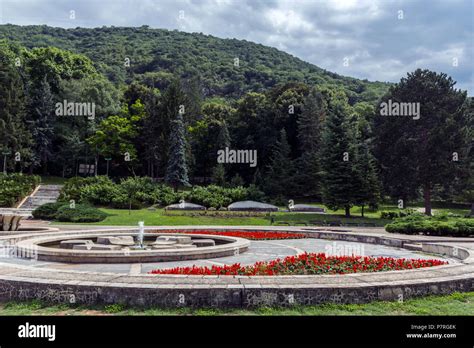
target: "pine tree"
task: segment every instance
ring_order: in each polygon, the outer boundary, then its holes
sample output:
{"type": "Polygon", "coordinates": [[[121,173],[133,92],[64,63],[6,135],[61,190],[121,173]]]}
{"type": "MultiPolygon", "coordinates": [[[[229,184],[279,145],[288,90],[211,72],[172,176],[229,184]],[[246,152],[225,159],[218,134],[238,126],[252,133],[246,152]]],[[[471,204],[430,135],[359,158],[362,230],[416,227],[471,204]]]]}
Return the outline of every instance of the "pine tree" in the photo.
{"type": "Polygon", "coordinates": [[[243,178],[237,173],[232,177],[230,182],[230,186],[234,188],[237,187],[246,185],[245,184],[243,178]]]}
{"type": "Polygon", "coordinates": [[[54,111],[53,96],[46,76],[40,81],[39,86],[30,89],[31,93],[30,102],[30,107],[33,117],[33,125],[32,134],[34,142],[34,166],[42,166],[44,175],[47,173],[48,162],[52,154],[52,144],[54,133],[52,116],[54,111]]]}
{"type": "Polygon", "coordinates": [[[376,154],[382,170],[385,186],[389,187],[392,194],[399,197],[407,193],[406,188],[410,188],[412,193],[422,188],[424,197],[425,213],[431,216],[431,196],[433,188],[455,179],[458,172],[462,169],[458,162],[453,160],[453,152],[459,153],[459,162],[468,160],[466,156],[468,146],[472,141],[465,129],[470,127],[466,111],[467,103],[467,92],[455,88],[456,81],[445,74],[427,70],[417,69],[391,88],[382,99],[375,117],[376,147],[376,154]],[[382,110],[387,107],[388,102],[418,103],[418,115],[392,116],[383,115],[382,110]]]}
{"type": "Polygon", "coordinates": [[[354,170],[357,176],[356,181],[359,188],[355,191],[356,203],[361,206],[361,215],[364,216],[364,206],[368,205],[375,208],[380,198],[380,184],[378,179],[376,162],[370,150],[369,142],[370,128],[368,122],[364,119],[358,119],[356,126],[356,149],[354,170]]]}
{"type": "Polygon", "coordinates": [[[225,147],[229,147],[231,142],[229,131],[226,123],[224,119],[220,123],[220,127],[218,135],[216,141],[216,143],[219,149],[224,149],[225,147]]]}
{"type": "Polygon", "coordinates": [[[349,107],[346,101],[338,99],[334,99],[329,102],[328,114],[323,128],[320,161],[322,180],[322,195],[323,201],[330,209],[335,210],[340,208],[344,208],[346,217],[350,217],[350,209],[356,202],[355,193],[359,186],[357,182],[357,177],[354,167],[355,156],[354,145],[354,139],[350,131],[349,116],[349,107]]]}
{"type": "Polygon", "coordinates": [[[172,120],[180,113],[183,121],[183,130],[185,124],[184,117],[187,113],[187,103],[186,96],[182,89],[181,82],[177,79],[171,83],[162,97],[159,115],[159,119],[156,125],[155,130],[159,133],[154,135],[155,139],[157,139],[159,143],[154,144],[159,151],[159,167],[165,168],[169,162],[168,155],[171,151],[170,147],[171,145],[172,120]]]}
{"type": "Polygon", "coordinates": [[[318,196],[320,193],[320,183],[321,179],[319,173],[319,154],[321,125],[325,116],[325,112],[321,93],[316,90],[312,90],[305,100],[302,112],[298,120],[298,137],[300,149],[302,154],[297,160],[298,166],[296,178],[298,185],[298,190],[301,195],[312,196],[318,196]]]}
{"type": "Polygon", "coordinates": [[[10,153],[9,159],[8,163],[14,163],[13,160],[20,153],[20,166],[23,168],[28,165],[31,154],[30,146],[32,141],[30,133],[25,124],[26,111],[25,106],[26,101],[25,98],[23,85],[18,71],[12,65],[7,56],[0,55],[0,152],[10,153]]]}
{"type": "Polygon", "coordinates": [[[217,185],[224,187],[226,184],[225,170],[224,165],[219,163],[213,168],[212,177],[212,182],[217,185]]]}
{"type": "MultiPolygon", "coordinates": [[[[216,146],[218,150],[222,150],[226,148],[226,147],[230,147],[230,137],[228,129],[225,120],[220,121],[220,128],[217,137],[216,142],[216,146]]],[[[226,170],[224,164],[219,163],[213,168],[212,175],[212,182],[218,185],[222,186],[226,186],[226,170]]]]}
{"type": "Polygon", "coordinates": [[[291,149],[287,139],[286,131],[283,128],[280,132],[280,136],[274,147],[270,163],[267,170],[265,188],[266,193],[272,196],[286,198],[294,193],[294,175],[295,171],[294,164],[290,156],[291,149]]]}
{"type": "Polygon", "coordinates": [[[175,119],[171,123],[171,130],[169,140],[170,142],[169,146],[168,163],[165,178],[165,182],[176,188],[180,186],[189,186],[188,171],[186,160],[186,146],[185,129],[183,115],[178,112],[175,119]]]}

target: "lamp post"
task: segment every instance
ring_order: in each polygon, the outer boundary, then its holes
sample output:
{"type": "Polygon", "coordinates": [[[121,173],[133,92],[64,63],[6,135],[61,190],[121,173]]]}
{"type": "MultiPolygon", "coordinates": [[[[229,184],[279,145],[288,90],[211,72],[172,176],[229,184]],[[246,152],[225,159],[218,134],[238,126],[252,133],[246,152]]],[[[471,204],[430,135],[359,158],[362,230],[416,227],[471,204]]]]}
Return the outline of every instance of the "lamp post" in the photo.
{"type": "Polygon", "coordinates": [[[106,174],[107,177],[109,174],[109,163],[111,159],[110,157],[104,159],[107,161],[106,174]]]}
{"type": "Polygon", "coordinates": [[[7,156],[11,154],[9,150],[4,150],[2,153],[4,157],[3,166],[3,174],[7,175],[7,167],[6,169],[7,161],[7,156]]]}

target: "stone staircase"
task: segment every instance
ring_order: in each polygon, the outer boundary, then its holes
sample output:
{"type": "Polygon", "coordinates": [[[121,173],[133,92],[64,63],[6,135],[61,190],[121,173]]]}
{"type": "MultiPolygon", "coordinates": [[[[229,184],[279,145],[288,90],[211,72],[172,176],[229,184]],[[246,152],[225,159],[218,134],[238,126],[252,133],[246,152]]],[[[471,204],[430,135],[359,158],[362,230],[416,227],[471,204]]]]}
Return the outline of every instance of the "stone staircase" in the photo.
{"type": "Polygon", "coordinates": [[[44,204],[48,203],[52,203],[56,202],[59,196],[62,186],[63,185],[40,185],[38,189],[17,207],[19,208],[31,211],[44,204]]]}

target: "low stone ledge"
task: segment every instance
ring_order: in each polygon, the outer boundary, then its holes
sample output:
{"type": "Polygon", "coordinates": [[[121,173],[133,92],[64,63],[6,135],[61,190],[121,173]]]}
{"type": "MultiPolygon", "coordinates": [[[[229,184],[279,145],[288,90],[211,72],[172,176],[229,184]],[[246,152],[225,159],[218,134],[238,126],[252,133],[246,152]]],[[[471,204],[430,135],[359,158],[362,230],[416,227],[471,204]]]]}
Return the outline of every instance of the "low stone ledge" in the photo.
{"type": "Polygon", "coordinates": [[[282,284],[278,276],[272,278],[273,283],[265,284],[231,284],[227,283],[203,284],[123,283],[113,279],[109,281],[81,281],[69,279],[58,280],[31,278],[15,276],[0,276],[0,301],[25,300],[40,300],[51,303],[73,303],[89,305],[117,303],[134,306],[178,307],[182,305],[194,307],[239,307],[313,305],[324,303],[364,303],[376,300],[404,300],[410,298],[434,294],[446,294],[458,291],[473,291],[474,273],[461,275],[440,277],[429,279],[418,279],[378,282],[362,282],[351,284],[335,283],[317,284],[296,282],[292,284],[282,284]]]}
{"type": "MultiPolygon", "coordinates": [[[[148,275],[150,274],[129,275],[110,273],[75,271],[64,271],[40,269],[25,265],[13,265],[0,262],[0,301],[25,300],[35,299],[53,303],[74,303],[87,305],[120,303],[132,306],[187,307],[230,307],[243,308],[267,305],[272,306],[314,305],[322,303],[364,303],[376,300],[400,300],[433,294],[447,294],[457,291],[474,291],[474,265],[470,251],[456,246],[433,243],[423,243],[425,252],[440,253],[455,257],[453,248],[457,248],[459,257],[463,263],[419,269],[371,273],[361,273],[342,275],[258,276],[254,277],[238,276],[148,275]]],[[[311,237],[327,239],[347,240],[401,247],[409,240],[381,236],[348,235],[337,232],[311,232],[311,237]]],[[[92,231],[77,234],[84,236],[92,231]]],[[[130,228],[122,232],[130,234],[130,228]]],[[[57,232],[50,235],[57,236],[57,232]]],[[[114,234],[119,232],[114,229],[114,234]]]]}
{"type": "Polygon", "coordinates": [[[470,251],[464,248],[454,245],[439,244],[431,243],[422,243],[422,251],[427,253],[431,253],[443,255],[459,259],[465,262],[470,263],[474,263],[474,257],[472,256],[470,251]]]}

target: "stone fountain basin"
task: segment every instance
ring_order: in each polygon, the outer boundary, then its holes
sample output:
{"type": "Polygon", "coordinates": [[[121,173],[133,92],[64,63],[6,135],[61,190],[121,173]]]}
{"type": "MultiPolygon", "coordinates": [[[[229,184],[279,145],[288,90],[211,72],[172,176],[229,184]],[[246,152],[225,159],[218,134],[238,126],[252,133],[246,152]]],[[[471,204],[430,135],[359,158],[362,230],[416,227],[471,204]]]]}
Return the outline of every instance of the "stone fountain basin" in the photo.
{"type": "Polygon", "coordinates": [[[32,215],[29,213],[27,213],[21,210],[11,209],[0,209],[0,230],[5,231],[17,231],[20,226],[20,221],[21,219],[30,217],[32,215]]]}
{"type": "MultiPolygon", "coordinates": [[[[166,233],[166,236],[187,236],[197,240],[214,240],[216,245],[196,247],[195,245],[179,248],[165,248],[146,250],[135,249],[119,250],[87,250],[67,249],[51,246],[67,240],[79,240],[90,239],[95,240],[99,237],[110,236],[115,236],[124,232],[122,229],[121,231],[97,232],[48,236],[27,238],[17,242],[16,247],[25,255],[34,255],[38,260],[58,262],[75,263],[138,263],[206,259],[236,255],[247,251],[250,245],[250,241],[243,238],[224,236],[202,234],[166,233]]],[[[165,233],[145,233],[143,239],[152,241],[165,233]]],[[[139,234],[132,231],[126,234],[135,237],[139,234]]]]}

